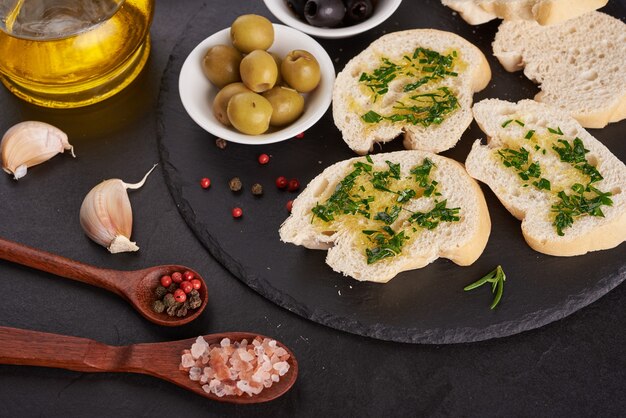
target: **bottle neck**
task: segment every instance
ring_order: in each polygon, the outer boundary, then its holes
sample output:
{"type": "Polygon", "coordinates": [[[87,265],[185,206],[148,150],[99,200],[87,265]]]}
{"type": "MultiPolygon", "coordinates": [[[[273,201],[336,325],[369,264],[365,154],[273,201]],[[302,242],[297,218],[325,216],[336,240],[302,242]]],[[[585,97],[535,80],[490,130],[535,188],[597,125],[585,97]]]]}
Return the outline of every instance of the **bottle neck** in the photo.
{"type": "Polygon", "coordinates": [[[115,14],[126,0],[0,0],[0,29],[9,35],[18,38],[36,40],[49,40],[66,38],[89,30],[109,19],[115,14]]]}

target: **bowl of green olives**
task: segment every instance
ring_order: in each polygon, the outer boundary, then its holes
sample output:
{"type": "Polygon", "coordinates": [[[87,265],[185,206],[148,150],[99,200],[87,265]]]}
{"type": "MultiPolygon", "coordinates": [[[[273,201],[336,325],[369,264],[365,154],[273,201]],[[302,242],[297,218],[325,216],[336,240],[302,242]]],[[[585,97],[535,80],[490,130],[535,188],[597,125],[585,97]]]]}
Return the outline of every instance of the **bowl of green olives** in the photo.
{"type": "Polygon", "coordinates": [[[366,31],[373,28],[388,19],[399,6],[402,0],[264,0],[265,5],[277,19],[289,26],[316,37],[330,39],[346,38],[366,31]]]}
{"type": "Polygon", "coordinates": [[[218,137],[231,142],[256,145],[274,143],[292,138],[311,127],[324,115],[331,103],[335,73],[332,61],[322,46],[309,36],[295,29],[279,24],[272,24],[265,18],[255,15],[242,15],[231,26],[210,36],[197,45],[183,63],[179,77],[179,92],[183,106],[189,115],[201,128],[218,137]]]}

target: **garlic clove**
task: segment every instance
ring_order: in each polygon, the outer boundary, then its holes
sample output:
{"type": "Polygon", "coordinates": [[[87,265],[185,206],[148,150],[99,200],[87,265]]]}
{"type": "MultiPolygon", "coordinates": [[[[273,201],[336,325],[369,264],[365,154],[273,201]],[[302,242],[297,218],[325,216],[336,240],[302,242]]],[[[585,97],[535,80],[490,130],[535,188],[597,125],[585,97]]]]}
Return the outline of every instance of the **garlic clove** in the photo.
{"type": "Polygon", "coordinates": [[[137,251],[139,248],[135,242],[130,241],[132,230],[133,214],[126,189],[137,189],[143,186],[148,176],[155,169],[156,163],[138,184],[128,184],[119,179],[112,179],[106,180],[92,188],[83,201],[80,211],[80,223],[87,236],[97,243],[105,247],[112,253],[137,251]]]}
{"type": "Polygon", "coordinates": [[[8,173],[13,175],[16,180],[26,175],[27,168],[44,162],[65,150],[69,150],[74,158],[75,156],[73,148],[69,143],[67,135],[59,129],[47,123],[35,121],[25,121],[17,124],[10,128],[3,136],[0,146],[3,170],[8,173]]]}

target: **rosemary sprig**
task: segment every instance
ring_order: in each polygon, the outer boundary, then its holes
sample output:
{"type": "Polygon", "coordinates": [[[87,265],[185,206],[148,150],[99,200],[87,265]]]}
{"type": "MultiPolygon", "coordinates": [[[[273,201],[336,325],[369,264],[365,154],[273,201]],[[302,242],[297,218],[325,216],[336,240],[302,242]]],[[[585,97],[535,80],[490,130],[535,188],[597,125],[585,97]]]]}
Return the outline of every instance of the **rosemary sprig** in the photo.
{"type": "Polygon", "coordinates": [[[490,309],[494,309],[499,303],[502,297],[504,284],[506,276],[500,264],[495,269],[477,281],[465,287],[464,286],[464,291],[469,291],[477,288],[487,283],[491,283],[492,291],[494,298],[490,307],[490,309]]]}

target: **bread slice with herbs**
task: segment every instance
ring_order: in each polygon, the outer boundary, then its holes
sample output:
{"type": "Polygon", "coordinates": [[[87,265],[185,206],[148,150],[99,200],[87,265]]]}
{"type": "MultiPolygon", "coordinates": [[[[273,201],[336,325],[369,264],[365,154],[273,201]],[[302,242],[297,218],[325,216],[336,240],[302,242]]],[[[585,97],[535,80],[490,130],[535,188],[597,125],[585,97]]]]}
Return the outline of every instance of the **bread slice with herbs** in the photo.
{"type": "Polygon", "coordinates": [[[541,92],[535,96],[535,100],[553,105],[566,110],[586,128],[602,128],[611,122],[615,122],[626,118],[626,72],[624,68],[626,56],[626,25],[620,20],[600,12],[591,12],[558,25],[548,26],[541,26],[533,22],[521,21],[505,21],[500,26],[493,44],[493,53],[508,71],[516,71],[523,68],[525,76],[540,84],[541,92]]]}
{"type": "Polygon", "coordinates": [[[604,146],[564,111],[530,100],[522,100],[517,104],[489,98],[478,103],[473,108],[475,120],[488,137],[487,146],[475,141],[466,161],[467,172],[473,177],[487,184],[511,214],[522,221],[521,227],[524,238],[533,249],[542,253],[559,256],[572,256],[615,247],[626,240],[626,166],[604,146]]]}
{"type": "Polygon", "coordinates": [[[490,68],[484,55],[479,49],[461,37],[452,33],[429,29],[416,29],[387,34],[375,41],[349,62],[336,78],[333,91],[333,119],[348,146],[358,154],[365,154],[373,150],[374,144],[389,142],[404,132],[404,146],[408,149],[418,149],[437,153],[454,147],[472,120],[471,107],[474,92],[479,91],[486,87],[491,77],[490,68]]]}
{"type": "Polygon", "coordinates": [[[479,25],[497,18],[508,20],[523,20],[534,21],[541,25],[549,25],[559,23],[598,9],[606,5],[609,0],[488,0],[441,0],[444,5],[458,12],[465,21],[472,25],[479,25]]]}
{"type": "Polygon", "coordinates": [[[312,180],[301,194],[294,200],[291,214],[279,229],[281,241],[315,249],[328,250],[326,262],[332,269],[357,280],[385,283],[402,271],[421,268],[440,257],[446,258],[461,266],[472,264],[484,251],[490,232],[490,218],[484,197],[479,186],[466,172],[462,165],[454,160],[424,151],[399,151],[350,159],[333,164],[312,180]]]}

